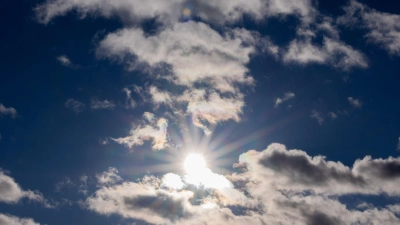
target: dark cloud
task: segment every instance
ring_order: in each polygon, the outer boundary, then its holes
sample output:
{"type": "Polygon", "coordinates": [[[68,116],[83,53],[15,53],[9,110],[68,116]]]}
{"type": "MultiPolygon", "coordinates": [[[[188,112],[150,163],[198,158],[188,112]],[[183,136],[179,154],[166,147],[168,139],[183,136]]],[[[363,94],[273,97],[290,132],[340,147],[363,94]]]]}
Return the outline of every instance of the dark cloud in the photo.
{"type": "Polygon", "coordinates": [[[343,168],[338,168],[333,165],[328,165],[323,157],[318,157],[311,158],[306,153],[297,151],[283,151],[280,149],[273,149],[265,153],[259,162],[265,167],[273,170],[279,174],[287,176],[291,182],[304,184],[312,186],[314,185],[321,186],[329,185],[330,180],[340,183],[350,183],[357,186],[364,186],[366,183],[362,177],[356,176],[349,170],[343,170],[343,168]]]}
{"type": "Polygon", "coordinates": [[[164,218],[168,219],[172,221],[178,220],[182,218],[186,218],[190,217],[190,213],[185,206],[186,199],[181,198],[177,198],[173,196],[163,193],[158,193],[155,195],[140,195],[133,198],[128,197],[124,199],[125,206],[129,209],[135,210],[139,210],[148,209],[164,218]]]}

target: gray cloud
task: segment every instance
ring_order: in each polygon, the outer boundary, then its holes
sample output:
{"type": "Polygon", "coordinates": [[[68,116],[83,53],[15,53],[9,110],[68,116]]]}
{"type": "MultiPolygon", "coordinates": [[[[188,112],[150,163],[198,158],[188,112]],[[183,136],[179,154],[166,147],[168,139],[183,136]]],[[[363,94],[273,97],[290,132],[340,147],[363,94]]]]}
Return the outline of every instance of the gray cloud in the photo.
{"type": "Polygon", "coordinates": [[[78,114],[83,111],[85,110],[86,106],[85,104],[72,98],[71,98],[67,100],[64,105],[65,105],[65,107],[71,110],[77,114],[78,114]]]}
{"type": "Polygon", "coordinates": [[[112,109],[116,106],[113,101],[105,100],[101,101],[96,98],[92,98],[90,101],[90,108],[93,109],[97,110],[98,109],[112,109]]]}
{"type": "Polygon", "coordinates": [[[9,108],[5,107],[1,102],[0,104],[0,116],[7,115],[13,117],[13,118],[17,116],[17,112],[16,109],[15,109],[12,107],[7,107],[9,108]]]}
{"type": "Polygon", "coordinates": [[[348,97],[348,100],[351,106],[355,108],[359,108],[358,109],[362,108],[363,102],[362,104],[361,100],[351,97],[348,97]]]}

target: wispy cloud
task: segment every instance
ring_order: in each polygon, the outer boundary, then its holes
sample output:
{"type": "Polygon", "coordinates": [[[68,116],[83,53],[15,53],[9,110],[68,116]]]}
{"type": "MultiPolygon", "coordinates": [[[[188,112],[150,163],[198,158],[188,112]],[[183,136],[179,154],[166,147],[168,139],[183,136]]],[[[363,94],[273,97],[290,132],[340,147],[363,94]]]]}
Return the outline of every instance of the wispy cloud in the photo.
{"type": "Polygon", "coordinates": [[[6,115],[9,116],[13,117],[13,118],[17,116],[17,112],[16,109],[15,109],[12,107],[7,107],[9,108],[5,107],[1,102],[0,105],[0,116],[6,115]]]}
{"type": "Polygon", "coordinates": [[[348,100],[351,106],[355,108],[359,108],[358,109],[362,108],[363,102],[362,104],[361,100],[351,97],[348,97],[348,100]]]}
{"type": "Polygon", "coordinates": [[[86,106],[85,104],[72,98],[71,98],[67,100],[64,105],[65,105],[65,107],[71,110],[77,114],[78,114],[83,111],[85,110],[86,106]]]}
{"type": "Polygon", "coordinates": [[[90,108],[93,109],[112,109],[116,106],[113,101],[105,100],[101,101],[96,98],[92,98],[90,101],[90,108]]]}
{"type": "Polygon", "coordinates": [[[321,114],[323,113],[316,111],[318,110],[312,110],[311,113],[311,118],[315,119],[320,125],[324,122],[325,118],[324,114],[321,114]]]}
{"type": "Polygon", "coordinates": [[[398,22],[400,19],[400,15],[383,12],[380,12],[374,9],[372,9],[366,5],[354,0],[351,0],[349,4],[344,8],[346,14],[338,19],[339,23],[354,27],[355,26],[360,26],[369,32],[365,36],[369,42],[375,43],[379,45],[386,50],[391,54],[400,56],[400,26],[398,22]]]}
{"type": "Polygon", "coordinates": [[[65,55],[61,55],[56,58],[59,63],[64,66],[69,67],[73,67],[73,65],[70,59],[65,55]]]}
{"type": "Polygon", "coordinates": [[[112,138],[110,139],[120,144],[126,144],[129,148],[133,148],[133,146],[142,145],[145,141],[152,140],[152,146],[153,150],[161,150],[167,146],[167,132],[168,122],[165,118],[161,118],[156,121],[154,114],[147,112],[143,115],[145,120],[141,121],[140,125],[135,126],[131,129],[130,136],[125,137],[121,138],[112,138]]]}
{"type": "Polygon", "coordinates": [[[285,93],[283,97],[280,97],[276,99],[275,103],[275,107],[277,107],[284,102],[289,100],[295,97],[295,93],[291,92],[286,92],[288,93],[285,93]]]}

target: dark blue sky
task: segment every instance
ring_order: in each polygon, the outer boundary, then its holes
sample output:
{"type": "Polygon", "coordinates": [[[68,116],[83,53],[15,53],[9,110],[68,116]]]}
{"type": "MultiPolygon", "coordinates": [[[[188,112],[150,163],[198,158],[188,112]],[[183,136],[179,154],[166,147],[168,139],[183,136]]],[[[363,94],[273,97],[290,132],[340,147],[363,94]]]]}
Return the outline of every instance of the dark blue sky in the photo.
{"type": "MultiPolygon", "coordinates": [[[[254,81],[251,85],[234,81],[239,91],[235,93],[224,93],[216,89],[221,96],[242,96],[244,105],[239,113],[240,120],[220,119],[212,126],[205,116],[200,117],[205,125],[214,129],[209,137],[191,121],[195,114],[178,114],[187,110],[185,103],[155,104],[146,92],[153,86],[169,93],[183,93],[179,86],[162,79],[155,79],[155,73],[161,76],[168,71],[174,74],[177,67],[159,66],[149,76],[148,67],[139,65],[133,70],[128,69],[130,62],[140,61],[140,56],[116,52],[110,46],[102,56],[99,50],[109,35],[123,28],[144,30],[145,36],[157,36],[174,23],[183,23],[182,18],[170,24],[150,15],[141,21],[134,11],[111,11],[111,16],[103,16],[101,8],[87,13],[84,18],[79,5],[51,18],[47,23],[39,20],[34,8],[40,5],[45,14],[51,1],[20,1],[2,0],[0,4],[1,37],[0,50],[0,104],[6,108],[0,114],[0,168],[24,190],[37,190],[46,199],[38,201],[23,197],[12,203],[0,200],[0,214],[29,218],[40,224],[129,224],[138,219],[144,223],[146,217],[128,216],[113,212],[108,216],[90,208],[87,202],[101,186],[96,176],[112,167],[118,169],[119,175],[127,182],[136,182],[146,176],[154,175],[160,178],[167,173],[180,173],[187,145],[174,136],[193,136],[216,144],[204,151],[219,156],[209,167],[215,172],[228,176],[241,154],[253,149],[259,151],[266,149],[271,143],[282,143],[289,149],[301,149],[311,156],[324,155],[329,161],[340,162],[351,168],[356,160],[369,155],[373,158],[397,157],[400,133],[399,76],[400,38],[385,39],[389,30],[400,35],[400,27],[387,21],[387,30],[382,24],[374,25],[370,17],[380,13],[393,19],[400,18],[400,3],[393,1],[362,1],[364,9],[351,15],[357,22],[339,22],[339,17],[347,15],[343,8],[350,1],[310,1],[316,11],[311,23],[303,22],[308,15],[300,15],[299,10],[292,13],[267,12],[258,20],[250,12],[237,19],[222,24],[201,15],[219,11],[194,2],[190,3],[194,14],[191,20],[208,25],[223,37],[236,27],[258,32],[257,41],[242,44],[255,48],[248,62],[243,64],[254,81]],[[149,111],[157,118],[168,118],[167,143],[162,151],[152,150],[152,137],[145,140],[143,144],[135,144],[132,149],[111,139],[129,136],[131,128],[143,123],[142,114],[149,111]],[[289,59],[290,44],[295,40],[318,46],[319,52],[310,50],[312,55],[320,58],[313,60],[301,58],[301,52],[289,59]],[[341,35],[335,38],[319,27],[325,19],[341,35]],[[327,36],[342,46],[330,52],[323,47],[327,36]],[[135,107],[127,107],[127,98],[123,88],[130,88],[135,107]],[[82,111],[66,104],[70,98],[81,103],[82,111]],[[347,57],[351,59],[357,58],[355,50],[363,59],[354,64],[341,60],[347,57]],[[268,53],[266,41],[280,49],[275,53],[268,53]],[[313,36],[302,36],[300,30],[313,31],[313,36]],[[368,36],[374,30],[384,36],[374,37],[368,36]],[[82,181],[83,174],[88,177],[83,189],[82,181]],[[137,16],[131,22],[120,18],[127,18],[137,16]],[[275,104],[278,98],[283,99],[281,104],[275,104]],[[189,130],[182,129],[182,123],[188,126],[189,130]],[[293,93],[292,97],[284,98],[287,93],[293,93]],[[10,108],[15,108],[16,114],[10,113],[10,108]],[[45,207],[45,200],[53,207],[45,207]],[[169,167],[156,166],[168,163],[169,167]],[[135,92],[134,86],[143,90],[135,92]],[[86,195],[80,191],[86,189],[86,195]],[[59,59],[65,57],[64,63],[59,59]]],[[[395,194],[382,192],[370,200],[357,191],[349,193],[359,202],[368,201],[378,207],[400,204],[395,194]]],[[[393,182],[399,182],[400,167],[396,167],[393,182]]],[[[214,86],[206,82],[204,90],[212,92],[214,86]]],[[[342,204],[354,204],[353,200],[344,199],[342,204]]],[[[68,4],[69,0],[57,0],[61,4],[68,4]]],[[[303,52],[311,45],[305,45],[303,52]]]]}

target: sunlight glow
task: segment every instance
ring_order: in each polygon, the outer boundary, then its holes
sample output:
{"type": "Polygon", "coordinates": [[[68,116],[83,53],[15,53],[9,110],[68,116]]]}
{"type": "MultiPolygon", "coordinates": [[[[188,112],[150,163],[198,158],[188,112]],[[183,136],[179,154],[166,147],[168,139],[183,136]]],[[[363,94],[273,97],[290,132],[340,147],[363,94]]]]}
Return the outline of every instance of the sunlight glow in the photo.
{"type": "Polygon", "coordinates": [[[187,174],[183,177],[186,183],[194,185],[198,187],[202,186],[206,188],[210,188],[219,189],[225,188],[232,187],[232,183],[222,175],[214,173],[207,167],[204,159],[201,155],[197,154],[191,154],[185,159],[184,166],[185,170],[187,174]]]}
{"type": "Polygon", "coordinates": [[[199,172],[205,169],[206,168],[206,164],[204,159],[201,155],[197,154],[190,154],[185,160],[184,164],[184,168],[187,173],[190,174],[194,174],[199,172]]]}

